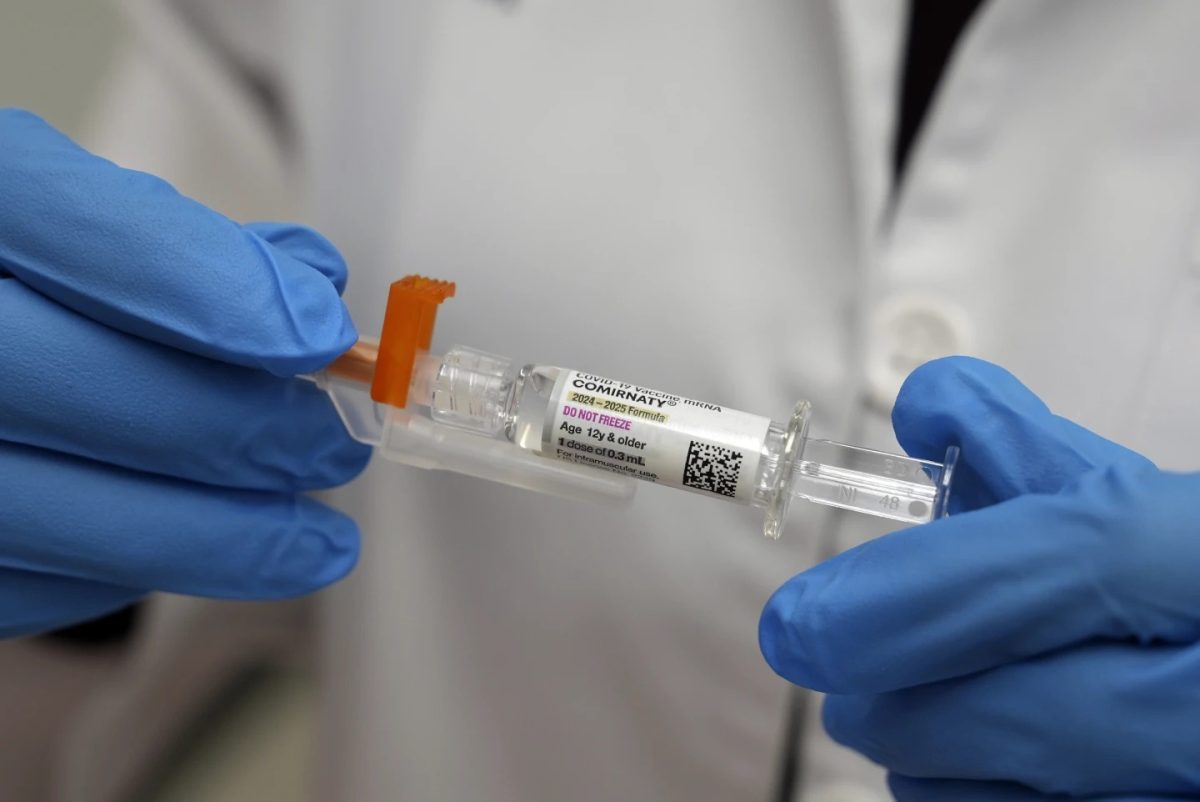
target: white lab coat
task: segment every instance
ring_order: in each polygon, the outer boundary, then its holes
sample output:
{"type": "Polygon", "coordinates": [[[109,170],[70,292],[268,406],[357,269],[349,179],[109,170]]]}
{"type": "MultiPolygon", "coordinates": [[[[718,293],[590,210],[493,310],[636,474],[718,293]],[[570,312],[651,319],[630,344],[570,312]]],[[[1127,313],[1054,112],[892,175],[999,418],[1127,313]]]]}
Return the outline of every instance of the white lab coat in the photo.
{"type": "MultiPolygon", "coordinates": [[[[894,449],[885,413],[905,373],[921,360],[969,351],[1008,366],[1060,412],[1171,467],[1197,467],[1200,325],[1200,70],[1200,4],[1188,1],[993,0],[968,29],[944,79],[898,196],[890,186],[888,166],[904,8],[891,0],[437,0],[224,0],[130,5],[134,34],[109,84],[93,145],[122,163],[156,171],[237,218],[297,216],[318,226],[342,248],[352,268],[347,300],[362,332],[378,329],[387,282],[411,271],[457,280],[460,293],[442,309],[435,345],[466,344],[528,360],[575,367],[781,418],[798,397],[813,400],[821,433],[894,449]],[[247,77],[272,86],[278,115],[247,77]]],[[[454,802],[771,800],[791,690],[762,663],[755,640],[759,610],[773,588],[826,552],[882,530],[814,508],[799,510],[783,543],[763,541],[752,511],[663,488],[643,487],[631,511],[611,511],[376,461],[360,480],[333,496],[364,528],[363,558],[353,578],[323,595],[324,693],[320,763],[322,800],[454,802]]],[[[825,740],[809,704],[801,799],[823,802],[885,798],[881,772],[825,740]]]]}

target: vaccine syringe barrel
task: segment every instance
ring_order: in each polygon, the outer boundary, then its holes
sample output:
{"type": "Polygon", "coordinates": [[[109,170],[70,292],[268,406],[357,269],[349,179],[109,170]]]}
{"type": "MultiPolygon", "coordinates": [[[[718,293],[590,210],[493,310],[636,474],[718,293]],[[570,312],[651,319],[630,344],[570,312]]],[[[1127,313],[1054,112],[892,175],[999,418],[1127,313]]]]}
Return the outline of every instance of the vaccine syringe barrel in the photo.
{"type": "Polygon", "coordinates": [[[808,437],[809,405],[801,401],[786,424],[768,418],[576,370],[532,364],[517,367],[510,359],[459,346],[440,356],[424,354],[417,358],[408,405],[428,410],[428,419],[438,426],[504,443],[541,458],[588,472],[601,471],[765,509],[764,534],[779,538],[792,497],[909,523],[924,523],[945,514],[957,449],[951,447],[943,464],[808,437]]]}
{"type": "Polygon", "coordinates": [[[395,461],[426,469],[450,471],[560,496],[614,504],[629,503],[640,480],[765,509],[764,534],[779,538],[792,497],[911,523],[925,522],[945,514],[957,449],[950,448],[942,465],[808,437],[809,405],[801,401],[787,423],[575,370],[528,364],[521,367],[508,358],[460,346],[439,357],[430,352],[438,306],[457,292],[453,282],[411,274],[390,284],[383,326],[378,340],[364,338],[312,379],[329,394],[350,434],[395,461]]]}

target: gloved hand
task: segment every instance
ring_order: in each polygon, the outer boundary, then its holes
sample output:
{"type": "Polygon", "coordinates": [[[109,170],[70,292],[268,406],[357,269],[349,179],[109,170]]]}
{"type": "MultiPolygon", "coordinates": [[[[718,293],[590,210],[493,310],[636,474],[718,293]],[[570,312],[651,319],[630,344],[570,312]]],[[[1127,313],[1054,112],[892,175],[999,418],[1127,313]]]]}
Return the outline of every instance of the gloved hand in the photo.
{"type": "Polygon", "coordinates": [[[122,606],[150,589],[229,598],[276,598],[309,592],[344,575],[356,561],[358,536],[353,520],[300,494],[345,482],[362,470],[370,451],[349,439],[327,400],[315,387],[289,376],[321,367],[355,342],[356,333],[339,297],[347,272],[335,248],[309,229],[279,224],[240,225],[178,194],[163,181],[92,157],[32,114],[0,108],[0,636],[50,629],[122,606]]]}
{"type": "Polygon", "coordinates": [[[903,448],[916,456],[935,459],[952,443],[963,448],[951,517],[889,535],[846,552],[791,579],[770,599],[759,626],[762,651],[775,670],[794,683],[829,693],[824,709],[825,726],[834,738],[889,769],[892,792],[903,802],[1020,802],[1055,799],[1122,800],[1200,799],[1200,475],[1163,473],[1144,458],[1050,413],[1046,406],[1006,371],[977,359],[951,358],[924,365],[905,384],[892,415],[903,448]]]}

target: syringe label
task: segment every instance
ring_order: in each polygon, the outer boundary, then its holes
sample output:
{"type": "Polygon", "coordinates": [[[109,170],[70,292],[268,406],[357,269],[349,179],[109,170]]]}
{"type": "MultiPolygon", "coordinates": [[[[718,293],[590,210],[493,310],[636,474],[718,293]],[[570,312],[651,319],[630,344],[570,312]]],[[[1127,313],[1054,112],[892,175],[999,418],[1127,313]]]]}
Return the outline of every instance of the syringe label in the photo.
{"type": "Polygon", "coordinates": [[[549,426],[544,429],[543,453],[574,463],[603,468],[656,483],[748,501],[753,495],[763,445],[770,419],[578,371],[565,371],[556,383],[551,401],[549,426]]]}

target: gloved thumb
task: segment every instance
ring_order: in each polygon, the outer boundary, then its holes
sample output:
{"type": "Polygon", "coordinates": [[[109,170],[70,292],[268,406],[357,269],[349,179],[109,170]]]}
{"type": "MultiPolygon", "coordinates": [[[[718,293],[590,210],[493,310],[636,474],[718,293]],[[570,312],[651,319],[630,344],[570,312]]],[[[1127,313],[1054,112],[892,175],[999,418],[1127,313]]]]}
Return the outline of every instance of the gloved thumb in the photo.
{"type": "Polygon", "coordinates": [[[962,453],[951,496],[951,511],[975,509],[1024,494],[1057,492],[1092,468],[1117,464],[1135,468],[1151,465],[1147,459],[1051,412],[1045,403],[1008,371],[992,363],[968,357],[949,357],[929,362],[912,372],[901,389],[892,413],[893,428],[901,445],[911,456],[939,460],[950,445],[960,446],[962,453]]]}

